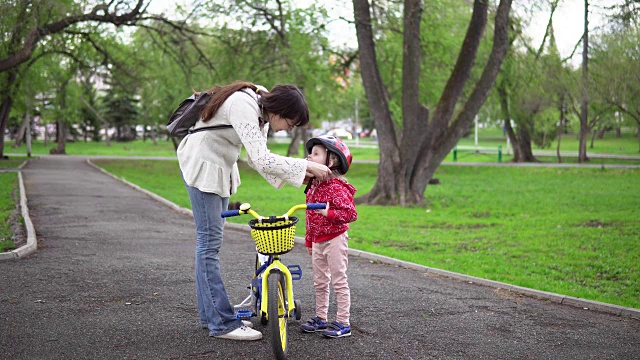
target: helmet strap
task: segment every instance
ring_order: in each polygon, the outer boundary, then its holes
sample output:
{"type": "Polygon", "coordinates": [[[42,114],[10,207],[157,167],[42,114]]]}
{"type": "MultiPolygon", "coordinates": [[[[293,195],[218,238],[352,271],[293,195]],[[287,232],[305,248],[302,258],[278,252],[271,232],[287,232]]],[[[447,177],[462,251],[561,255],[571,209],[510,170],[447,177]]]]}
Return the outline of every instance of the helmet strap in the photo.
{"type": "Polygon", "coordinates": [[[330,170],[339,170],[340,168],[340,166],[338,165],[330,166],[330,156],[331,152],[327,149],[326,159],[325,164],[330,170]]]}
{"type": "Polygon", "coordinates": [[[307,193],[309,190],[312,184],[313,180],[315,180],[315,177],[309,179],[307,184],[304,190],[304,194],[308,194],[307,193]]]}

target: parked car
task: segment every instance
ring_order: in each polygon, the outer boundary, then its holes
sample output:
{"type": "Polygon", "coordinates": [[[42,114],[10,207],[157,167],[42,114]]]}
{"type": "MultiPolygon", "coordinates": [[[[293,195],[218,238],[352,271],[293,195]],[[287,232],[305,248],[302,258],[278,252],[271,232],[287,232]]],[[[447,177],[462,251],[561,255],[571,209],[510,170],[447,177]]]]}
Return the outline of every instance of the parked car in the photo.
{"type": "Polygon", "coordinates": [[[326,135],[330,135],[338,137],[343,140],[351,140],[353,139],[353,135],[348,131],[340,128],[330,129],[326,134],[326,135]]]}
{"type": "Polygon", "coordinates": [[[309,137],[315,137],[323,135],[327,132],[326,131],[322,129],[316,128],[318,129],[311,129],[309,132],[309,137]]]}

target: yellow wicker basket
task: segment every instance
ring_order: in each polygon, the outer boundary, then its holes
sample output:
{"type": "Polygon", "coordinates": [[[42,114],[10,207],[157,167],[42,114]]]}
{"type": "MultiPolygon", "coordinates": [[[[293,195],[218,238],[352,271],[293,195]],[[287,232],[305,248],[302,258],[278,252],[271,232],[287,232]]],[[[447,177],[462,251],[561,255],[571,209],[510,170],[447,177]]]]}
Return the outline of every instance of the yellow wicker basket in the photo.
{"type": "Polygon", "coordinates": [[[251,237],[255,240],[257,251],[262,254],[269,255],[277,255],[286,253],[292,250],[294,246],[294,242],[296,226],[295,226],[298,221],[298,217],[289,217],[288,220],[268,218],[260,220],[256,219],[252,219],[249,223],[251,229],[251,237]]]}

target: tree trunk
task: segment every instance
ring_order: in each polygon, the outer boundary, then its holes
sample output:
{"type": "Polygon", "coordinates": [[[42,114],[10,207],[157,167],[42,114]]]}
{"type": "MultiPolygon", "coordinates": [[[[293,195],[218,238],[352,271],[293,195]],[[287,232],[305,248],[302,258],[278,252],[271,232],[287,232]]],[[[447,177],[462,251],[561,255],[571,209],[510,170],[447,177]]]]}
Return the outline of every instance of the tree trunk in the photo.
{"type": "Polygon", "coordinates": [[[564,131],[565,119],[566,112],[565,109],[565,101],[563,96],[560,108],[560,116],[558,130],[558,138],[556,151],[558,160],[558,163],[562,163],[561,148],[562,135],[564,131]]]}
{"type": "Polygon", "coordinates": [[[8,124],[10,111],[13,103],[11,93],[12,93],[12,89],[16,80],[16,70],[11,70],[13,71],[8,71],[6,75],[0,75],[1,76],[7,76],[2,83],[4,87],[0,92],[0,98],[2,102],[0,106],[0,160],[3,160],[9,158],[4,155],[4,135],[8,124]]]}
{"type": "MultiPolygon", "coordinates": [[[[520,126],[518,130],[518,157],[513,159],[516,162],[533,162],[538,161],[533,154],[532,148],[531,133],[530,127],[531,120],[529,120],[522,125],[524,126],[520,126]]],[[[514,153],[515,156],[515,150],[514,153]]]]}
{"type": "Polygon", "coordinates": [[[488,2],[481,0],[475,0],[471,20],[456,63],[439,101],[433,117],[429,123],[429,110],[419,103],[418,85],[420,69],[420,22],[423,10],[421,0],[404,0],[403,83],[402,87],[403,133],[397,135],[391,118],[385,89],[377,65],[373,37],[369,4],[368,0],[353,0],[363,82],[374,123],[377,128],[380,148],[380,159],[377,179],[372,190],[356,200],[373,204],[420,204],[424,198],[424,193],[429,181],[442,161],[470,126],[492,87],[508,47],[507,29],[511,0],[501,0],[496,17],[493,49],[479,81],[475,85],[471,94],[455,120],[451,122],[456,106],[471,72],[487,20],[488,2]]]}
{"type": "Polygon", "coordinates": [[[29,124],[28,123],[28,117],[26,112],[22,123],[16,135],[13,147],[14,149],[20,148],[23,139],[25,139],[25,135],[29,124]]]}
{"type": "Polygon", "coordinates": [[[66,154],[66,134],[65,125],[63,120],[57,120],[56,123],[56,134],[57,148],[52,150],[50,153],[55,154],[66,154]]]}
{"type": "Polygon", "coordinates": [[[558,163],[562,163],[562,158],[560,148],[561,148],[562,134],[562,129],[563,127],[561,123],[559,127],[558,125],[557,142],[556,153],[557,155],[558,163]]]}
{"type": "Polygon", "coordinates": [[[154,127],[152,127],[151,134],[152,141],[154,146],[157,146],[158,144],[158,138],[159,130],[158,132],[158,127],[157,125],[154,127]]]}
{"type": "Polygon", "coordinates": [[[374,125],[377,130],[380,155],[380,159],[378,167],[378,177],[372,191],[358,198],[355,202],[381,203],[398,203],[397,198],[396,179],[394,175],[399,173],[400,158],[394,130],[385,89],[377,64],[369,4],[367,0],[353,0],[355,24],[358,42],[363,82],[374,125]]]}
{"type": "Polygon", "coordinates": [[[287,157],[291,157],[295,155],[299,155],[300,142],[305,140],[305,134],[307,130],[307,126],[303,127],[296,127],[292,133],[292,139],[289,145],[287,152],[287,157]]]}
{"type": "MultiPolygon", "coordinates": [[[[65,119],[60,118],[56,121],[57,127],[57,148],[54,154],[66,154],[66,136],[65,119]]],[[[71,79],[66,79],[61,85],[59,92],[60,99],[59,104],[61,110],[60,114],[64,114],[66,109],[66,89],[70,80],[71,79]]]]}
{"type": "Polygon", "coordinates": [[[588,105],[589,101],[588,78],[588,0],[585,0],[584,19],[583,49],[582,60],[582,93],[580,117],[580,124],[579,147],[578,162],[581,163],[588,161],[586,148],[587,136],[589,132],[588,121],[588,105]]]}
{"type": "Polygon", "coordinates": [[[44,126],[44,146],[45,148],[48,147],[49,143],[49,137],[48,124],[43,124],[44,126]]]}
{"type": "Polygon", "coordinates": [[[504,126],[505,132],[509,140],[512,145],[513,151],[513,162],[517,161],[520,157],[519,141],[511,125],[511,116],[509,104],[508,90],[507,90],[505,82],[501,81],[497,86],[497,90],[500,102],[501,109],[504,119],[504,126]]]}

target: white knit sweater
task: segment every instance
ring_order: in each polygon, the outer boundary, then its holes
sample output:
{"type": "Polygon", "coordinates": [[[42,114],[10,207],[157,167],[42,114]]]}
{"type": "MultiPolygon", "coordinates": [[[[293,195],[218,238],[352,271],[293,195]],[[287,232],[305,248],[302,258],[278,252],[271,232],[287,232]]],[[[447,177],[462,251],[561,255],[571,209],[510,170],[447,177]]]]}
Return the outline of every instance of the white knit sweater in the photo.
{"type": "Polygon", "coordinates": [[[244,91],[252,96],[238,92],[231,95],[222,105],[212,119],[207,122],[199,121],[195,124],[195,128],[225,124],[231,124],[233,128],[200,131],[186,136],[181,142],[177,150],[177,154],[182,174],[186,183],[204,192],[215,193],[223,197],[227,197],[236,192],[240,182],[237,164],[242,146],[246,149],[250,166],[257,171],[275,188],[281,188],[285,182],[297,187],[301,185],[306,173],[306,160],[285,157],[271,153],[267,147],[267,128],[260,129],[258,119],[260,110],[257,104],[255,92],[245,88],[244,91]]]}

